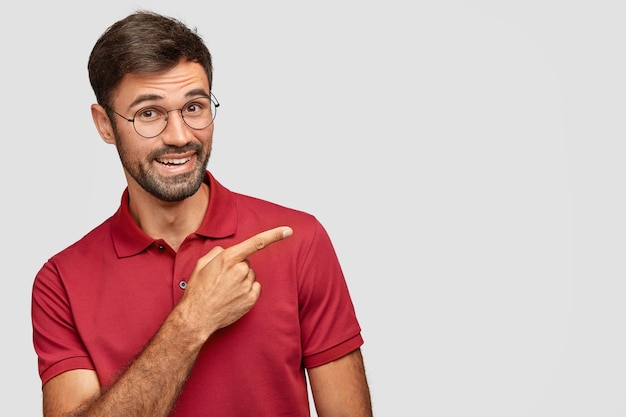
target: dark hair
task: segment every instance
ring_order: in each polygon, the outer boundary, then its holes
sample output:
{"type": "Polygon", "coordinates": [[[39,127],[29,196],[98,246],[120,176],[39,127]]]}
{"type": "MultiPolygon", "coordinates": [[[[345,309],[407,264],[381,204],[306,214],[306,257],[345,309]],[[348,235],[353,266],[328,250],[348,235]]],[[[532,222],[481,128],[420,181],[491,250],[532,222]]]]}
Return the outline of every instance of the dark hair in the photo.
{"type": "Polygon", "coordinates": [[[112,25],[104,32],[94,45],[88,61],[89,79],[98,103],[106,107],[110,104],[112,91],[117,87],[123,76],[130,73],[143,74],[155,74],[166,71],[174,67],[183,59],[198,63],[204,67],[210,86],[212,82],[212,62],[210,52],[195,29],[191,29],[178,20],[147,11],[137,11],[112,25]]]}

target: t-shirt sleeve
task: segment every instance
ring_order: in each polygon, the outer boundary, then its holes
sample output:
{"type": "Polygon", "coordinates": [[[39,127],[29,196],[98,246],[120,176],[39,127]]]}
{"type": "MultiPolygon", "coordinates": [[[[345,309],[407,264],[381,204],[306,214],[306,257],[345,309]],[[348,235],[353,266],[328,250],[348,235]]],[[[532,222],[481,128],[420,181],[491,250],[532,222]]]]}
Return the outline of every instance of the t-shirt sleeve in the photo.
{"type": "Polygon", "coordinates": [[[75,369],[94,369],[92,362],[77,331],[71,312],[71,307],[64,287],[53,261],[49,260],[40,270],[33,283],[31,312],[34,348],[38,357],[38,370],[43,385],[52,378],[64,372],[75,369]]]}
{"type": "Polygon", "coordinates": [[[317,222],[310,245],[298,272],[299,282],[299,302],[304,366],[308,368],[319,366],[337,359],[360,347],[363,343],[360,327],[343,273],[335,251],[327,233],[321,224],[317,222]]]}

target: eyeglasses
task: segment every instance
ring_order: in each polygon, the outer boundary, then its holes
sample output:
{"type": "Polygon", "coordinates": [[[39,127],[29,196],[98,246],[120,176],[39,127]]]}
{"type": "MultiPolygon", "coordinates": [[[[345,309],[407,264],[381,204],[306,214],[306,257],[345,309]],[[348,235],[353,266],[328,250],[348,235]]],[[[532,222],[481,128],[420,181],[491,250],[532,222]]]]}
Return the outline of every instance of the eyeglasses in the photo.
{"type": "Polygon", "coordinates": [[[145,138],[153,138],[161,134],[167,126],[169,118],[169,113],[173,111],[179,111],[182,119],[186,125],[195,130],[201,130],[206,128],[213,123],[219,103],[212,92],[210,96],[200,96],[193,99],[184,104],[181,108],[168,110],[161,106],[153,105],[144,107],[136,111],[133,118],[129,119],[111,108],[107,106],[111,111],[125,120],[132,123],[136,132],[141,136],[145,138]]]}

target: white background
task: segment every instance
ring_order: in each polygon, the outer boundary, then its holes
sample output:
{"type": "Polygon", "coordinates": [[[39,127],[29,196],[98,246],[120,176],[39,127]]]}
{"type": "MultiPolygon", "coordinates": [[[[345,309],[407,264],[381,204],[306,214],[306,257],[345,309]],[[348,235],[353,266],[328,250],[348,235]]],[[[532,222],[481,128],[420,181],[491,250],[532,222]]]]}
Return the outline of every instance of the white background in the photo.
{"type": "Polygon", "coordinates": [[[31,340],[30,291],[35,274],[47,258],[73,242],[116,210],[124,183],[115,148],[102,143],[91,122],[89,106],[94,100],[87,78],[86,63],[92,45],[107,26],[135,9],[145,8],[171,15],[197,27],[214,55],[214,92],[220,100],[210,170],[229,188],[313,213],[325,224],[340,256],[363,330],[365,358],[376,416],[620,416],[626,414],[625,182],[625,10],[620,1],[329,1],[186,1],[11,2],[3,8],[0,28],[2,161],[0,172],[3,289],[0,300],[2,331],[0,382],[0,417],[40,416],[40,387],[31,340]]]}

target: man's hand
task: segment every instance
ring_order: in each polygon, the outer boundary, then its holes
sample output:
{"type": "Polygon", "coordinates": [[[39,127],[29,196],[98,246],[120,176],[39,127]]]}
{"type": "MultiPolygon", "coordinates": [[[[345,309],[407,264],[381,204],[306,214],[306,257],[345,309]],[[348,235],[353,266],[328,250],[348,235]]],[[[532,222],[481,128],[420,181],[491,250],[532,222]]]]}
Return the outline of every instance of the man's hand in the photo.
{"type": "Polygon", "coordinates": [[[178,306],[186,317],[188,324],[194,325],[204,341],[215,331],[231,324],[239,319],[251,309],[260,297],[261,286],[255,279],[255,273],[250,267],[247,258],[271,244],[292,235],[292,228],[283,226],[260,233],[238,244],[226,249],[217,246],[198,260],[182,299],[178,306]]]}

